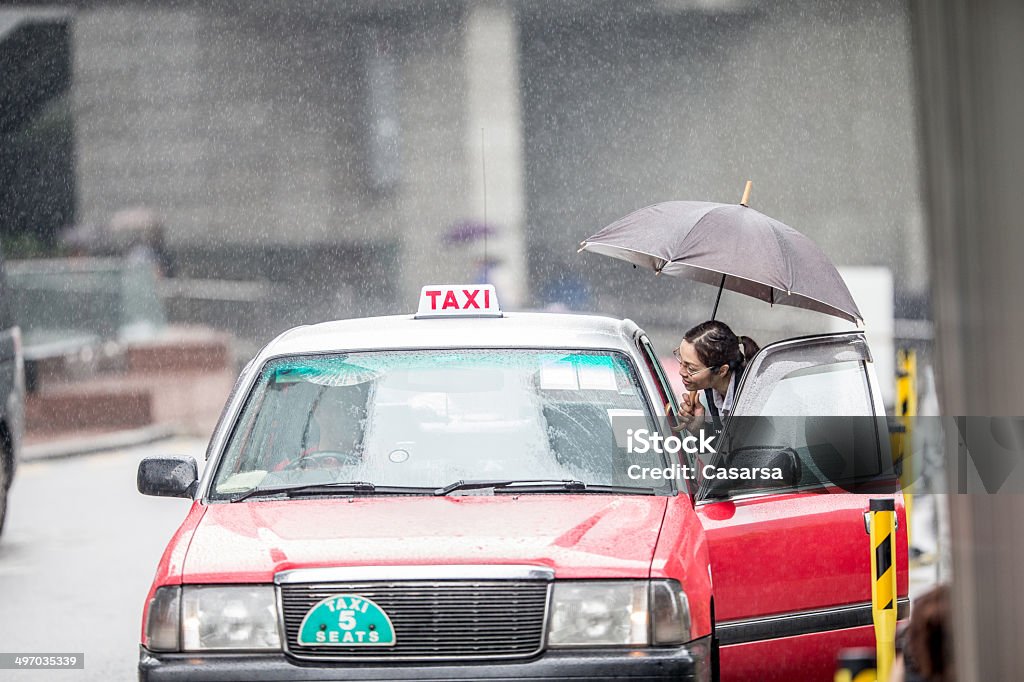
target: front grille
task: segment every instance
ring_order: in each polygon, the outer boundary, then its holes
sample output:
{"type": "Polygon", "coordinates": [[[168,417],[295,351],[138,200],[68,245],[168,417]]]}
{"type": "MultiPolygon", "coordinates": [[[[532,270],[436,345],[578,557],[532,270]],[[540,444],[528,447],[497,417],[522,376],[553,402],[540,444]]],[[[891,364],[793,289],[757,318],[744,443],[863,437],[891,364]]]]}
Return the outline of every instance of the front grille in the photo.
{"type": "Polygon", "coordinates": [[[423,659],[524,658],[538,653],[542,649],[548,596],[548,582],[536,580],[526,581],[507,580],[453,581],[412,581],[287,584],[279,586],[288,653],[300,658],[321,659],[423,659]],[[321,600],[343,593],[355,594],[372,600],[389,615],[395,632],[395,644],[389,647],[329,646],[303,646],[298,643],[299,628],[307,612],[321,600]]]}

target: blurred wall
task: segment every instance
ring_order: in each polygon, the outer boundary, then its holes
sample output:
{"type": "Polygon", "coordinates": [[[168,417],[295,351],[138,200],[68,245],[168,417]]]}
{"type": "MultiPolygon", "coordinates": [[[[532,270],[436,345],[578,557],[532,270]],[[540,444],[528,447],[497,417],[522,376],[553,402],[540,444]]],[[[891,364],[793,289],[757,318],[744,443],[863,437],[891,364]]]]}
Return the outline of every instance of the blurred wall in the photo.
{"type": "Polygon", "coordinates": [[[29,255],[53,242],[61,229],[74,222],[73,122],[69,105],[71,81],[70,9],[49,7],[0,7],[0,163],[0,232],[3,236],[8,257],[29,255]]]}
{"type": "Polygon", "coordinates": [[[343,287],[355,291],[337,306],[366,314],[392,304],[408,279],[463,280],[458,260],[443,257],[439,236],[452,224],[467,217],[462,52],[459,6],[440,2],[427,11],[376,12],[365,4],[315,3],[308,4],[211,2],[174,4],[97,3],[78,12],[74,25],[74,103],[80,221],[104,223],[120,208],[142,204],[164,213],[180,276],[279,280],[303,283],[308,299],[343,287]],[[404,280],[403,263],[414,264],[404,280]]]}
{"type": "MultiPolygon", "coordinates": [[[[1019,350],[1024,333],[1024,310],[1019,299],[1024,287],[1024,231],[1019,204],[1019,181],[1024,163],[1024,92],[1020,87],[1024,50],[1024,5],[1017,0],[916,0],[913,4],[929,231],[932,245],[933,289],[941,405],[945,415],[1024,415],[1024,361],[1019,350]]],[[[991,494],[949,494],[954,562],[953,619],[957,680],[1019,680],[1024,664],[1020,633],[1024,632],[1024,545],[1019,541],[1024,505],[1019,494],[998,491],[991,494]]],[[[1024,434],[1018,429],[1014,460],[1020,466],[1024,434]]]]}
{"type": "MultiPolygon", "coordinates": [[[[491,1],[278,3],[219,0],[206,3],[83,2],[73,25],[78,220],[101,222],[123,207],[144,203],[166,214],[170,241],[184,276],[269,279],[297,283],[295,297],[323,304],[267,324],[411,309],[418,286],[432,280],[466,280],[479,276],[482,243],[445,244],[443,235],[458,224],[484,222],[484,193],[490,196],[488,221],[498,229],[489,255],[504,260],[506,286],[524,306],[555,303],[633,317],[648,327],[677,328],[707,317],[715,294],[710,288],[639,272],[600,256],[575,254],[578,243],[608,222],[640,206],[675,197],[737,202],[746,179],[755,181],[751,205],[811,235],[839,264],[887,266],[894,272],[900,316],[927,296],[927,271],[922,252],[907,12],[902,2],[670,0],[643,3],[491,1]],[[490,179],[483,182],[484,146],[490,179]]],[[[760,341],[829,328],[821,316],[767,306],[724,295],[722,316],[760,341]]]]}
{"type": "Polygon", "coordinates": [[[435,13],[415,18],[360,16],[313,6],[311,11],[292,11],[279,4],[214,2],[166,9],[135,5],[101,6],[79,12],[75,22],[75,92],[83,219],[100,221],[113,211],[137,201],[167,207],[173,243],[204,246],[231,243],[301,244],[319,241],[391,241],[402,235],[400,182],[430,180],[430,186],[407,188],[413,194],[436,192],[433,213],[420,218],[431,222],[448,218],[439,210],[455,198],[461,180],[458,165],[436,151],[457,148],[458,97],[437,97],[439,92],[458,92],[462,84],[451,62],[458,59],[457,16],[435,13]],[[402,80],[385,86],[398,91],[389,114],[401,124],[403,174],[391,184],[372,176],[367,157],[374,132],[365,104],[370,86],[367,52],[391,51],[397,69],[381,78],[402,80]]]}
{"type": "MultiPolygon", "coordinates": [[[[738,203],[746,180],[754,180],[751,205],[813,237],[839,265],[884,266],[892,270],[901,299],[922,299],[928,287],[919,191],[909,27],[906,5],[899,2],[803,2],[659,3],[609,7],[607,13],[569,12],[551,17],[547,6],[524,12],[522,34],[531,265],[539,280],[565,267],[583,275],[595,287],[602,309],[680,325],[708,318],[715,294],[706,287],[659,278],[594,254],[574,255],[578,243],[604,225],[641,206],[674,198],[738,203]]],[[[766,339],[820,327],[821,318],[750,305],[726,293],[719,314],[766,339]]]]}

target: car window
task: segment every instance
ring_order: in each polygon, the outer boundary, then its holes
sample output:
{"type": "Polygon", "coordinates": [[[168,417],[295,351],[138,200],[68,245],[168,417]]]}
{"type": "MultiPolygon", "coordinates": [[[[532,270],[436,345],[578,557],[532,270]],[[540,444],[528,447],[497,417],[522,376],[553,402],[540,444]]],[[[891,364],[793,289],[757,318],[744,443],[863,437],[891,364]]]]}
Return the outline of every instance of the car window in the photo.
{"type": "Polygon", "coordinates": [[[761,416],[771,418],[777,442],[793,449],[800,462],[800,487],[840,483],[865,473],[880,474],[879,448],[873,447],[874,429],[871,398],[864,364],[858,360],[804,368],[791,372],[773,386],[761,410],[761,416]],[[856,438],[857,447],[852,447],[856,438]]]}
{"type": "MultiPolygon", "coordinates": [[[[646,366],[655,378],[657,387],[657,398],[665,407],[666,415],[659,432],[667,437],[676,433],[678,426],[676,415],[680,414],[679,404],[653,346],[647,336],[642,334],[638,339],[638,344],[643,355],[646,366]]],[[[681,464],[693,467],[698,465],[696,453],[679,449],[678,456],[681,460],[681,464]]],[[[686,488],[691,494],[696,492],[697,485],[696,476],[689,476],[682,478],[686,488]]]]}
{"type": "MultiPolygon", "coordinates": [[[[837,339],[764,350],[750,367],[737,400],[737,409],[726,429],[724,463],[729,465],[729,458],[751,462],[778,462],[781,457],[795,457],[799,467],[799,478],[792,488],[847,486],[877,479],[888,474],[883,457],[888,454],[880,437],[871,390],[867,349],[863,344],[837,339]]],[[[749,494],[757,488],[752,484],[735,491],[749,494]]],[[[778,491],[778,487],[764,486],[765,492],[778,491]]]]}
{"type": "Polygon", "coordinates": [[[299,356],[277,359],[267,363],[237,422],[213,482],[212,497],[233,495],[257,487],[337,481],[369,481],[378,486],[439,487],[461,479],[574,479],[589,484],[651,488],[651,482],[629,479],[629,454],[612,428],[617,418],[639,419],[651,429],[655,423],[630,358],[619,353],[590,351],[438,350],[363,352],[332,356],[299,356]]]}
{"type": "Polygon", "coordinates": [[[833,416],[872,416],[872,404],[863,363],[857,360],[803,368],[790,372],[771,386],[759,411],[760,416],[792,416],[799,417],[808,415],[833,416]]]}
{"type": "Polygon", "coordinates": [[[639,339],[639,345],[649,369],[657,379],[657,385],[659,393],[659,398],[670,407],[673,414],[678,414],[679,410],[679,406],[675,395],[672,391],[670,382],[665,374],[664,369],[658,360],[657,355],[650,341],[646,335],[641,335],[639,339]]]}

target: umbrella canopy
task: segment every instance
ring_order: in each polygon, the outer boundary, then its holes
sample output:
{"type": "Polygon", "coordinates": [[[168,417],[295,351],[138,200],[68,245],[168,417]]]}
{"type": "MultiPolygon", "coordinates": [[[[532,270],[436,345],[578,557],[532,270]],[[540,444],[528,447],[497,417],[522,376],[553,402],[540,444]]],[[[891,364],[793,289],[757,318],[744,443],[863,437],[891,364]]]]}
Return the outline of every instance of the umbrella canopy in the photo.
{"type": "Polygon", "coordinates": [[[794,229],[744,205],[689,201],[669,201],[642,208],[605,227],[582,243],[580,249],[615,257],[665,274],[683,277],[738,292],[770,303],[810,309],[861,324],[863,318],[845,283],[828,257],[814,242],[794,229]]]}

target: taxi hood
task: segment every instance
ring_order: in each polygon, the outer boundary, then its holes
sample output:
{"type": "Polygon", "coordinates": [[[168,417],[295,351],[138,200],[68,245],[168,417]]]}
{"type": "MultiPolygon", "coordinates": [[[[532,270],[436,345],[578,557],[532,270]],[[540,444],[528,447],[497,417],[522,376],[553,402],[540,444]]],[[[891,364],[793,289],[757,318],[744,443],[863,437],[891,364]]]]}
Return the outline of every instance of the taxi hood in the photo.
{"type": "Polygon", "coordinates": [[[210,504],[194,533],[183,564],[182,578],[185,583],[238,582],[271,582],[276,572],[301,568],[351,566],[457,564],[532,564],[553,568],[559,578],[648,578],[668,498],[657,496],[559,493],[485,496],[321,498],[210,504]]]}

